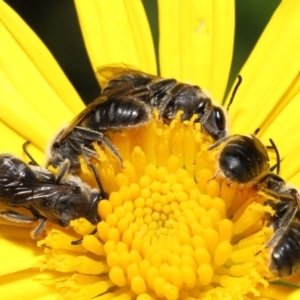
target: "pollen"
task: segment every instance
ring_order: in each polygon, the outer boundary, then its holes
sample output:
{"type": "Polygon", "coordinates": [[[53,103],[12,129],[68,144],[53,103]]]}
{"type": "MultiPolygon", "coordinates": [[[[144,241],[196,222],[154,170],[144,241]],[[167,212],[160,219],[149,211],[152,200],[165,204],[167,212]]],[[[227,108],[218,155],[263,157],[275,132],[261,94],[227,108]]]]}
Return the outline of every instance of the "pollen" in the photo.
{"type": "MultiPolygon", "coordinates": [[[[242,187],[224,181],[216,176],[216,154],[207,148],[214,142],[209,136],[201,131],[201,126],[192,122],[181,122],[179,115],[169,126],[154,118],[148,125],[111,134],[109,138],[119,151],[123,161],[122,165],[110,152],[98,145],[100,160],[91,161],[98,169],[103,187],[109,196],[99,202],[98,212],[101,220],[97,225],[97,234],[90,234],[94,227],[85,220],[75,220],[71,225],[76,232],[52,229],[47,236],[39,245],[45,245],[46,259],[39,267],[72,274],[68,280],[57,285],[65,299],[81,298],[116,299],[212,299],[246,299],[250,295],[258,296],[260,287],[269,285],[265,278],[270,276],[268,266],[268,254],[264,246],[273,233],[267,226],[265,198],[249,187],[242,187]],[[82,237],[82,244],[71,246],[71,242],[82,237]]],[[[83,177],[96,187],[96,182],[89,168],[83,162],[81,171],[83,177]]]]}

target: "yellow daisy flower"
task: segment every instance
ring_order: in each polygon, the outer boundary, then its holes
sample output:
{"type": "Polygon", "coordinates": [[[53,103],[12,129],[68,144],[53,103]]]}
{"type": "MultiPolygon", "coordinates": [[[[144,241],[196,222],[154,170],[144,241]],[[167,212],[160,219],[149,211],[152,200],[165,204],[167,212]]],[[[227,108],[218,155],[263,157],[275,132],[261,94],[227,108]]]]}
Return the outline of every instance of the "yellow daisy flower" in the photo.
{"type": "MultiPolygon", "coordinates": [[[[113,133],[109,137],[120,153],[124,163],[124,169],[110,152],[94,144],[101,159],[92,161],[98,169],[102,183],[109,196],[99,203],[98,211],[101,218],[95,235],[88,234],[96,227],[83,219],[71,222],[71,228],[67,229],[48,223],[43,236],[37,243],[29,238],[30,227],[7,222],[1,222],[0,238],[1,296],[7,299],[169,299],[297,299],[300,293],[296,286],[300,284],[299,275],[284,281],[290,284],[285,286],[272,283],[274,277],[268,268],[269,250],[263,247],[273,234],[267,225],[266,212],[271,213],[271,208],[264,206],[265,198],[250,187],[229,186],[222,178],[215,177],[217,152],[207,150],[213,142],[212,138],[201,132],[200,124],[194,124],[193,120],[182,122],[179,115],[169,125],[163,124],[155,117],[145,126],[113,133]],[[70,243],[82,236],[84,241],[79,246],[70,243]]],[[[26,140],[31,140],[30,152],[38,162],[43,163],[45,146],[62,124],[67,123],[84,108],[81,100],[43,44],[7,4],[0,1],[1,69],[1,107],[0,114],[1,152],[10,152],[26,160],[21,146],[26,140]]],[[[274,139],[282,157],[281,175],[286,181],[300,185],[300,177],[297,149],[300,140],[294,129],[299,125],[296,116],[299,94],[299,27],[300,5],[295,1],[282,1],[241,72],[243,80],[230,110],[230,133],[249,134],[260,128],[259,136],[266,145],[269,138],[274,139]]],[[[160,75],[199,85],[219,101],[223,98],[230,69],[234,34],[234,1],[223,3],[190,1],[174,2],[160,0],[158,4],[160,33],[159,54],[160,75]]],[[[87,50],[94,70],[101,66],[118,63],[125,63],[152,74],[157,74],[157,67],[149,25],[141,2],[131,1],[75,0],[76,7],[87,50]]],[[[97,186],[93,175],[82,160],[80,176],[92,185],[97,186]]],[[[100,85],[106,84],[98,77],[100,85]]]]}

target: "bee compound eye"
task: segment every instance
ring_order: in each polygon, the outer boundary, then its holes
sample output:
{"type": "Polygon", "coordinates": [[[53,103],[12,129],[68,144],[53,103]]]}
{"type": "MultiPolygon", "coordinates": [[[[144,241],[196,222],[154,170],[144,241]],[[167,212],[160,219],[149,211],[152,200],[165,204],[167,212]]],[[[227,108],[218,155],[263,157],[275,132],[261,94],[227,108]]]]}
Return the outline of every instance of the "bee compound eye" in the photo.
{"type": "Polygon", "coordinates": [[[216,107],[215,109],[214,107],[214,112],[213,112],[216,125],[218,129],[218,130],[223,131],[225,129],[226,123],[226,118],[224,113],[222,109],[218,107],[216,107]]]}
{"type": "Polygon", "coordinates": [[[74,186],[72,189],[74,194],[80,194],[81,193],[81,189],[80,186],[74,186]]]}
{"type": "Polygon", "coordinates": [[[200,114],[201,117],[204,113],[206,107],[208,103],[208,102],[206,98],[205,99],[201,99],[199,102],[199,103],[197,107],[197,113],[200,114]]]}

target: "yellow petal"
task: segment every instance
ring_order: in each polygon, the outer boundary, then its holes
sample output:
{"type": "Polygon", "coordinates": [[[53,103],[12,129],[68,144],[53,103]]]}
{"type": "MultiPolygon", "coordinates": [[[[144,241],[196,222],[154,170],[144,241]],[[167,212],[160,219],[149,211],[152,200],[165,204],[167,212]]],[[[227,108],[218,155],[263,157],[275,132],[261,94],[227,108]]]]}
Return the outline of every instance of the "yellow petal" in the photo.
{"type": "MultiPolygon", "coordinates": [[[[5,123],[0,122],[0,131],[1,135],[0,142],[0,152],[3,153],[8,153],[13,154],[19,157],[23,160],[29,161],[28,160],[28,156],[27,158],[22,148],[22,146],[26,141],[26,140],[8,127],[4,124],[5,123]]],[[[28,149],[33,158],[41,165],[43,164],[44,160],[44,156],[43,152],[39,150],[39,149],[32,145],[31,144],[28,148],[28,149]]]]}
{"type": "MultiPolygon", "coordinates": [[[[289,99],[285,94],[292,85],[299,72],[300,60],[299,52],[300,44],[299,36],[300,32],[299,20],[300,16],[300,2],[296,1],[284,1],[279,6],[274,14],[252,53],[241,72],[243,81],[237,92],[236,96],[230,109],[232,132],[245,133],[253,132],[257,128],[263,126],[266,118],[275,119],[278,107],[284,107],[289,99]]],[[[293,114],[286,122],[290,122],[290,118],[295,118],[293,114]]]]}
{"type": "Polygon", "coordinates": [[[261,292],[261,297],[254,297],[250,299],[262,300],[273,299],[280,300],[284,299],[285,300],[295,300],[299,299],[300,295],[300,289],[296,289],[294,288],[276,285],[272,284],[274,285],[269,285],[267,289],[262,289],[261,292]]]}
{"type": "Polygon", "coordinates": [[[281,167],[280,176],[282,177],[291,184],[294,184],[300,186],[300,179],[299,152],[299,148],[295,148],[285,157],[281,163],[281,167]]]}
{"type": "MultiPolygon", "coordinates": [[[[41,41],[36,35],[16,13],[3,1],[0,1],[0,10],[1,31],[5,36],[5,40],[1,33],[1,69],[5,68],[13,78],[12,81],[18,83],[18,89],[31,100],[31,103],[44,106],[44,111],[47,112],[49,107],[56,112],[56,118],[51,117],[60,121],[60,115],[64,120],[68,109],[75,114],[84,109],[84,104],[52,55],[41,41]],[[59,99],[63,100],[65,104],[59,103],[59,99]]],[[[43,116],[47,119],[47,116],[43,116]]]]}
{"type": "Polygon", "coordinates": [[[145,12],[141,1],[116,1],[94,0],[85,1],[75,0],[78,16],[86,47],[94,70],[99,66],[118,63],[123,63],[131,65],[149,73],[156,74],[156,68],[154,48],[151,33],[145,12]]]}
{"type": "Polygon", "coordinates": [[[26,228],[16,226],[12,226],[1,224],[0,227],[0,266],[1,264],[0,276],[28,269],[30,269],[34,263],[37,263],[39,256],[43,255],[43,249],[36,247],[36,241],[32,240],[29,236],[31,228],[26,227],[26,228]]]}
{"type": "Polygon", "coordinates": [[[300,90],[300,73],[297,73],[296,76],[291,83],[276,105],[272,108],[272,113],[268,116],[266,118],[261,125],[260,130],[260,134],[265,134],[263,135],[271,134],[271,136],[276,135],[278,130],[277,124],[283,123],[281,125],[282,128],[284,123],[285,125],[287,118],[283,119],[281,118],[281,114],[286,114],[288,119],[289,119],[289,124],[291,124],[290,122],[294,122],[294,125],[297,118],[290,118],[288,117],[294,115],[293,111],[286,112],[288,106],[289,111],[293,107],[292,109],[296,109],[296,104],[297,102],[296,98],[299,94],[300,90]],[[278,121],[278,117],[286,121],[278,121]],[[296,102],[292,104],[289,102],[296,102]]]}
{"type": "Polygon", "coordinates": [[[281,159],[283,159],[281,166],[281,170],[280,175],[287,180],[288,180],[299,172],[300,168],[299,157],[300,137],[300,131],[296,129],[298,129],[300,125],[299,118],[295,117],[295,112],[300,111],[300,92],[286,105],[273,121],[269,128],[268,126],[262,135],[264,141],[266,141],[270,138],[272,138],[276,145],[279,151],[281,159]]]}
{"type": "Polygon", "coordinates": [[[1,282],[0,286],[1,292],[1,298],[6,299],[20,299],[29,300],[33,299],[40,300],[51,300],[56,299],[60,296],[58,292],[55,288],[55,283],[60,281],[61,279],[66,277],[63,274],[55,272],[48,271],[41,273],[36,272],[38,271],[22,271],[20,272],[0,277],[1,282]]]}
{"type": "Polygon", "coordinates": [[[226,86],[232,58],[234,30],[234,1],[219,2],[207,1],[173,1],[162,0],[157,2],[159,3],[159,14],[160,36],[159,44],[160,68],[162,76],[167,77],[173,77],[181,81],[194,83],[209,91],[215,99],[221,103],[226,86]]]}
{"type": "MultiPolygon", "coordinates": [[[[31,140],[41,151],[45,147],[50,136],[52,136],[56,129],[52,121],[52,126],[47,122],[28,100],[30,92],[33,96],[36,93],[32,90],[26,95],[28,97],[18,90],[18,83],[11,82],[11,78],[7,78],[7,72],[0,68],[0,82],[1,80],[0,95],[1,106],[0,115],[0,120],[26,140],[31,140]]],[[[50,112],[49,104],[44,106],[48,109],[48,115],[53,117],[54,112],[50,112]]],[[[1,131],[1,139],[6,140],[7,138],[1,131]]],[[[1,51],[0,49],[0,56],[2,56],[1,51]]],[[[39,101],[37,98],[35,101],[39,101]]]]}
{"type": "MultiPolygon", "coordinates": [[[[26,140],[31,140],[33,144],[40,149],[44,149],[50,138],[63,123],[72,119],[73,115],[72,111],[77,112],[84,107],[80,99],[47,49],[25,23],[11,9],[8,5],[1,1],[0,4],[0,36],[1,40],[0,55],[0,98],[1,104],[0,117],[1,121],[11,128],[26,140]],[[72,110],[70,110],[62,101],[63,99],[72,104],[72,110]]],[[[5,140],[6,138],[1,131],[1,139],[5,140]]]]}

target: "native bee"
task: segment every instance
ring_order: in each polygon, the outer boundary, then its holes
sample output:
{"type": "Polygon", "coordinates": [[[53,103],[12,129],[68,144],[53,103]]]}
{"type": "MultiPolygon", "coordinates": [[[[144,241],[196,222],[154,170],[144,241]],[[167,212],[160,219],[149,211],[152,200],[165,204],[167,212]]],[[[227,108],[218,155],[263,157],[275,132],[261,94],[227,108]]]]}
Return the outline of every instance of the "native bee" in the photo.
{"type": "Polygon", "coordinates": [[[106,145],[121,162],[123,162],[117,150],[107,137],[106,134],[107,131],[116,131],[133,127],[137,127],[147,123],[151,117],[151,112],[149,107],[144,103],[132,97],[121,98],[102,95],[89,105],[67,126],[59,133],[50,146],[50,152],[47,166],[54,166],[55,168],[68,161],[69,165],[69,172],[74,173],[80,168],[79,155],[83,154],[87,160],[91,157],[99,158],[91,144],[94,140],[106,145]]]}
{"type": "Polygon", "coordinates": [[[97,208],[98,202],[106,196],[104,192],[93,189],[76,176],[64,174],[60,174],[56,176],[48,170],[37,166],[29,166],[19,159],[9,154],[0,154],[0,216],[5,219],[15,222],[22,223],[31,223],[37,221],[39,222],[38,226],[32,231],[31,236],[36,239],[43,230],[47,220],[56,224],[62,227],[68,226],[71,220],[77,219],[83,217],[95,224],[99,222],[99,217],[97,208]],[[18,212],[19,209],[25,209],[28,214],[18,212]]]}
{"type": "Polygon", "coordinates": [[[227,135],[226,128],[226,119],[224,111],[220,106],[214,105],[210,97],[198,86],[178,82],[174,79],[170,78],[164,78],[139,71],[120,67],[105,67],[97,69],[99,76],[107,80],[107,85],[103,91],[102,95],[112,95],[124,98],[131,97],[145,103],[150,106],[152,110],[157,109],[161,118],[165,121],[170,121],[174,119],[178,111],[182,111],[181,120],[190,120],[194,114],[198,115],[194,122],[200,122],[205,131],[216,140],[217,140],[227,135]]]}
{"type": "Polygon", "coordinates": [[[64,161],[68,160],[70,164],[69,172],[75,173],[80,167],[78,156],[83,154],[87,160],[91,157],[98,157],[91,144],[94,141],[98,141],[108,147],[118,159],[123,162],[116,148],[112,144],[107,136],[108,132],[121,130],[127,128],[138,127],[148,123],[152,116],[153,109],[157,109],[161,118],[165,121],[169,121],[175,118],[178,111],[183,111],[181,118],[184,120],[190,119],[195,113],[198,116],[194,122],[201,122],[204,129],[208,133],[215,139],[223,138],[226,134],[226,117],[221,107],[214,105],[209,97],[197,86],[179,83],[174,79],[164,79],[160,77],[129,69],[109,67],[97,70],[108,79],[107,85],[102,92],[101,96],[89,105],[67,126],[58,134],[50,146],[50,150],[49,159],[47,164],[56,167],[60,166],[64,161]]]}
{"type": "Polygon", "coordinates": [[[244,136],[242,135],[231,135],[233,136],[228,136],[221,139],[209,147],[210,151],[223,144],[223,147],[220,151],[218,158],[218,171],[223,177],[229,181],[238,183],[239,184],[246,184],[260,180],[270,173],[269,157],[266,148],[255,135],[244,136]]]}
{"type": "Polygon", "coordinates": [[[300,268],[300,212],[299,208],[300,202],[300,196],[298,190],[294,188],[288,187],[284,180],[273,173],[273,176],[269,176],[267,180],[258,188],[268,196],[272,196],[273,199],[268,199],[266,204],[271,206],[275,213],[269,217],[269,225],[274,231],[274,235],[266,245],[265,247],[270,249],[270,263],[269,268],[277,277],[287,277],[296,273],[300,268]]]}
{"type": "MultiPolygon", "coordinates": [[[[279,175],[272,172],[270,167],[267,149],[255,135],[246,136],[238,135],[233,135],[219,140],[208,148],[211,150],[224,143],[219,155],[218,162],[219,172],[221,172],[223,177],[231,182],[235,182],[239,184],[250,184],[259,191],[264,193],[267,198],[272,197],[266,201],[266,205],[272,206],[275,215],[269,216],[269,226],[274,230],[274,235],[265,246],[265,248],[270,248],[270,263],[269,268],[277,277],[287,277],[296,273],[300,268],[300,195],[297,189],[288,186],[284,180],[279,175]]],[[[279,173],[280,158],[276,146],[270,138],[272,146],[276,153],[277,159],[277,173],[279,173]]]]}

